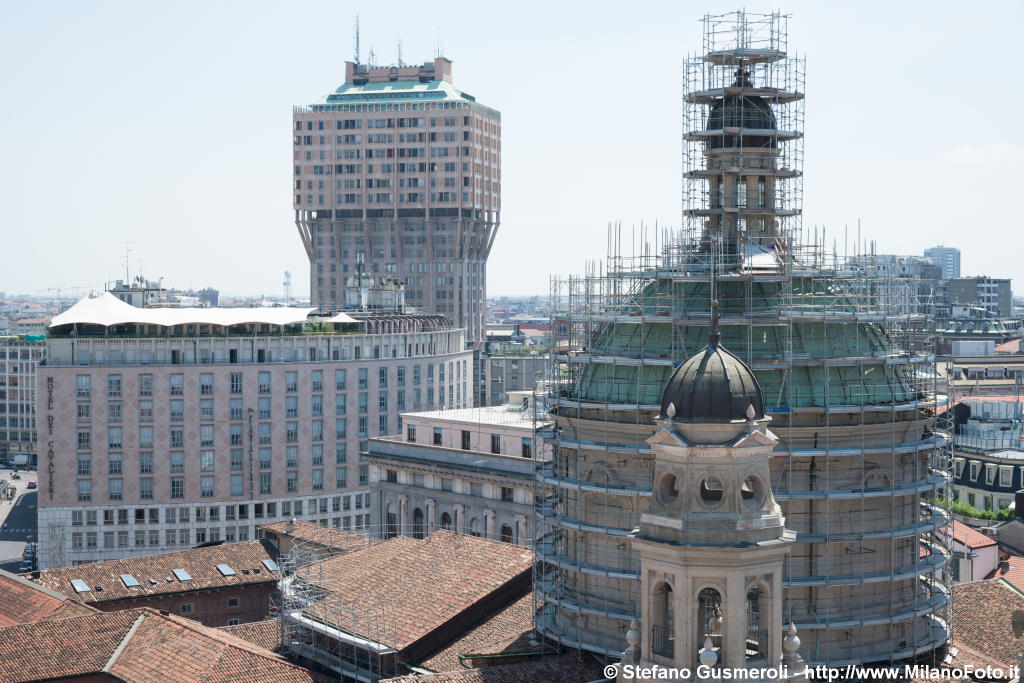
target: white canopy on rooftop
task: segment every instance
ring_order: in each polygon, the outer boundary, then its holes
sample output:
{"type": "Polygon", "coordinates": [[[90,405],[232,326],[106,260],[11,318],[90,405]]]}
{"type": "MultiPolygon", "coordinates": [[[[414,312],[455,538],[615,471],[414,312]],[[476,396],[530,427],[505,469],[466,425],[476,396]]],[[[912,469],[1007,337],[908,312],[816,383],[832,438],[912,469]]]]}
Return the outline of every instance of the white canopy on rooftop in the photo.
{"type": "Polygon", "coordinates": [[[68,310],[53,318],[50,327],[74,324],[88,324],[106,326],[129,324],[144,324],[170,326],[193,324],[206,324],[226,326],[253,324],[287,325],[305,322],[314,308],[274,307],[244,308],[140,308],[129,305],[107,291],[98,296],[83,298],[68,310]]]}
{"type": "Polygon", "coordinates": [[[324,322],[336,324],[347,323],[358,323],[358,320],[342,312],[339,312],[324,322]]]}

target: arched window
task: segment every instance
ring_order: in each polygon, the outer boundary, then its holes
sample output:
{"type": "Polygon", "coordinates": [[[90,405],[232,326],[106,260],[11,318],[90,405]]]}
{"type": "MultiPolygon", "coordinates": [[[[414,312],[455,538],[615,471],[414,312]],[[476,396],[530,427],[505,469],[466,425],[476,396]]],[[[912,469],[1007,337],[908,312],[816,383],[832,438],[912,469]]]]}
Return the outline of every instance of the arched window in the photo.
{"type": "Polygon", "coordinates": [[[386,523],[385,534],[385,538],[390,538],[395,537],[398,533],[398,527],[397,516],[393,509],[392,505],[389,503],[386,508],[386,514],[385,519],[386,523]]]}
{"type": "Polygon", "coordinates": [[[422,509],[418,508],[414,508],[413,517],[413,525],[412,534],[415,539],[422,539],[424,536],[424,515],[422,509]]]}
{"type": "Polygon", "coordinates": [[[722,643],[723,645],[723,624],[722,598],[720,593],[713,588],[703,588],[698,595],[697,633],[697,652],[703,649],[706,638],[711,638],[713,648],[718,654],[718,661],[720,665],[723,661],[722,643]]]}
{"type": "Polygon", "coordinates": [[[480,523],[478,518],[473,517],[470,522],[470,535],[479,537],[481,535],[480,530],[480,523]]]}
{"type": "Polygon", "coordinates": [[[769,616],[765,590],[758,586],[752,586],[747,594],[747,617],[748,623],[746,639],[746,658],[748,662],[767,658],[768,640],[767,621],[769,616]]]}
{"type": "Polygon", "coordinates": [[[441,514],[440,522],[441,529],[452,530],[452,519],[449,513],[445,512],[441,514]]]}
{"type": "Polygon", "coordinates": [[[651,642],[652,652],[656,655],[670,659],[674,657],[674,617],[673,594],[671,586],[664,582],[660,582],[654,589],[652,608],[653,608],[653,622],[651,628],[651,642]]]}
{"type": "Polygon", "coordinates": [[[511,526],[507,524],[503,524],[501,528],[500,535],[500,539],[502,542],[511,543],[513,542],[513,531],[511,526]]]}

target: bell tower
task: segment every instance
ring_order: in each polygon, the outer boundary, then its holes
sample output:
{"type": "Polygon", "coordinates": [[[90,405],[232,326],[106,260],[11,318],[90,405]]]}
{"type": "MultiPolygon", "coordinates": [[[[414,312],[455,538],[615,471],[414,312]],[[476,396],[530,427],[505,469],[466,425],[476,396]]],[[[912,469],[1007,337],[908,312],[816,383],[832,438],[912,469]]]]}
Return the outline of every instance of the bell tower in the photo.
{"type": "Polygon", "coordinates": [[[640,558],[642,604],[640,658],[643,663],[692,669],[702,663],[732,668],[778,666],[782,656],[782,566],[794,536],[785,530],[785,522],[770,486],[769,457],[778,440],[768,428],[760,387],[749,366],[720,346],[715,301],[708,346],[678,366],[664,390],[658,431],[647,441],[655,453],[653,496],[631,544],[640,558]]]}

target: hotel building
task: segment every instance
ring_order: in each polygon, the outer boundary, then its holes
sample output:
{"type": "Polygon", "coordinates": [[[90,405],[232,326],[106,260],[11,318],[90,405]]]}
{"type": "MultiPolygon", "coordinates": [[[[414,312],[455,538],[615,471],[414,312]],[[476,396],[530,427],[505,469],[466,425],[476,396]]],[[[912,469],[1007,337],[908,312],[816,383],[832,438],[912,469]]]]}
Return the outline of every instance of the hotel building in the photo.
{"type": "Polygon", "coordinates": [[[421,65],[379,67],[347,62],[344,83],[312,105],[293,107],[293,202],[296,224],[310,261],[311,305],[327,311],[340,308],[346,278],[364,271],[378,277],[398,278],[405,283],[408,303],[425,312],[442,314],[466,330],[469,343],[483,341],[486,292],[486,262],[500,219],[500,114],[452,84],[452,61],[442,57],[421,65]]]}
{"type": "Polygon", "coordinates": [[[47,568],[172,550],[206,542],[252,539],[255,525],[296,516],[341,528],[363,529],[369,525],[368,466],[359,459],[371,436],[401,433],[401,411],[470,406],[471,352],[466,350],[464,333],[441,316],[352,312],[311,318],[311,308],[193,309],[138,309],[107,293],[84,300],[52,321],[44,362],[38,368],[40,567],[47,568]]]}

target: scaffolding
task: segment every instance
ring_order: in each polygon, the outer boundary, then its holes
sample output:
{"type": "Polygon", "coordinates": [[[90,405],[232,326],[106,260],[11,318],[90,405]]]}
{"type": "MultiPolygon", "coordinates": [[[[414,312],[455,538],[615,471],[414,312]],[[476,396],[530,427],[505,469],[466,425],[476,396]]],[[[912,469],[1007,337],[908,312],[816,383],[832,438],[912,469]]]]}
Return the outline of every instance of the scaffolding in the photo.
{"type": "Polygon", "coordinates": [[[333,581],[325,561],[332,557],[359,550],[378,541],[368,536],[324,526],[300,539],[292,537],[290,549],[279,558],[279,624],[282,650],[295,659],[311,663],[341,680],[375,680],[396,674],[398,646],[397,641],[398,627],[396,617],[385,610],[373,607],[360,607],[331,588],[333,581]]]}
{"type": "Polygon", "coordinates": [[[946,495],[951,461],[951,438],[935,425],[937,408],[949,401],[937,389],[931,292],[915,279],[897,277],[858,247],[853,257],[829,246],[823,229],[805,234],[801,223],[804,60],[787,55],[785,15],[740,13],[705,18],[704,52],[685,61],[683,229],[675,235],[641,228],[630,253],[624,250],[621,226],[609,226],[607,261],[588,265],[585,275],[551,280],[552,328],[566,334],[558,352],[552,354],[548,403],[554,426],[541,436],[553,443],[553,461],[537,464],[537,629],[559,644],[618,658],[629,622],[639,615],[639,564],[628,539],[652,495],[653,453],[644,441],[653,434],[664,386],[675,366],[705,346],[713,298],[720,303],[721,344],[750,364],[762,386],[766,411],[780,443],[772,460],[772,488],[796,540],[784,567],[784,621],[796,623],[808,662],[829,664],[893,662],[929,654],[949,640],[951,622],[949,552],[936,534],[951,521],[946,495]]]}

